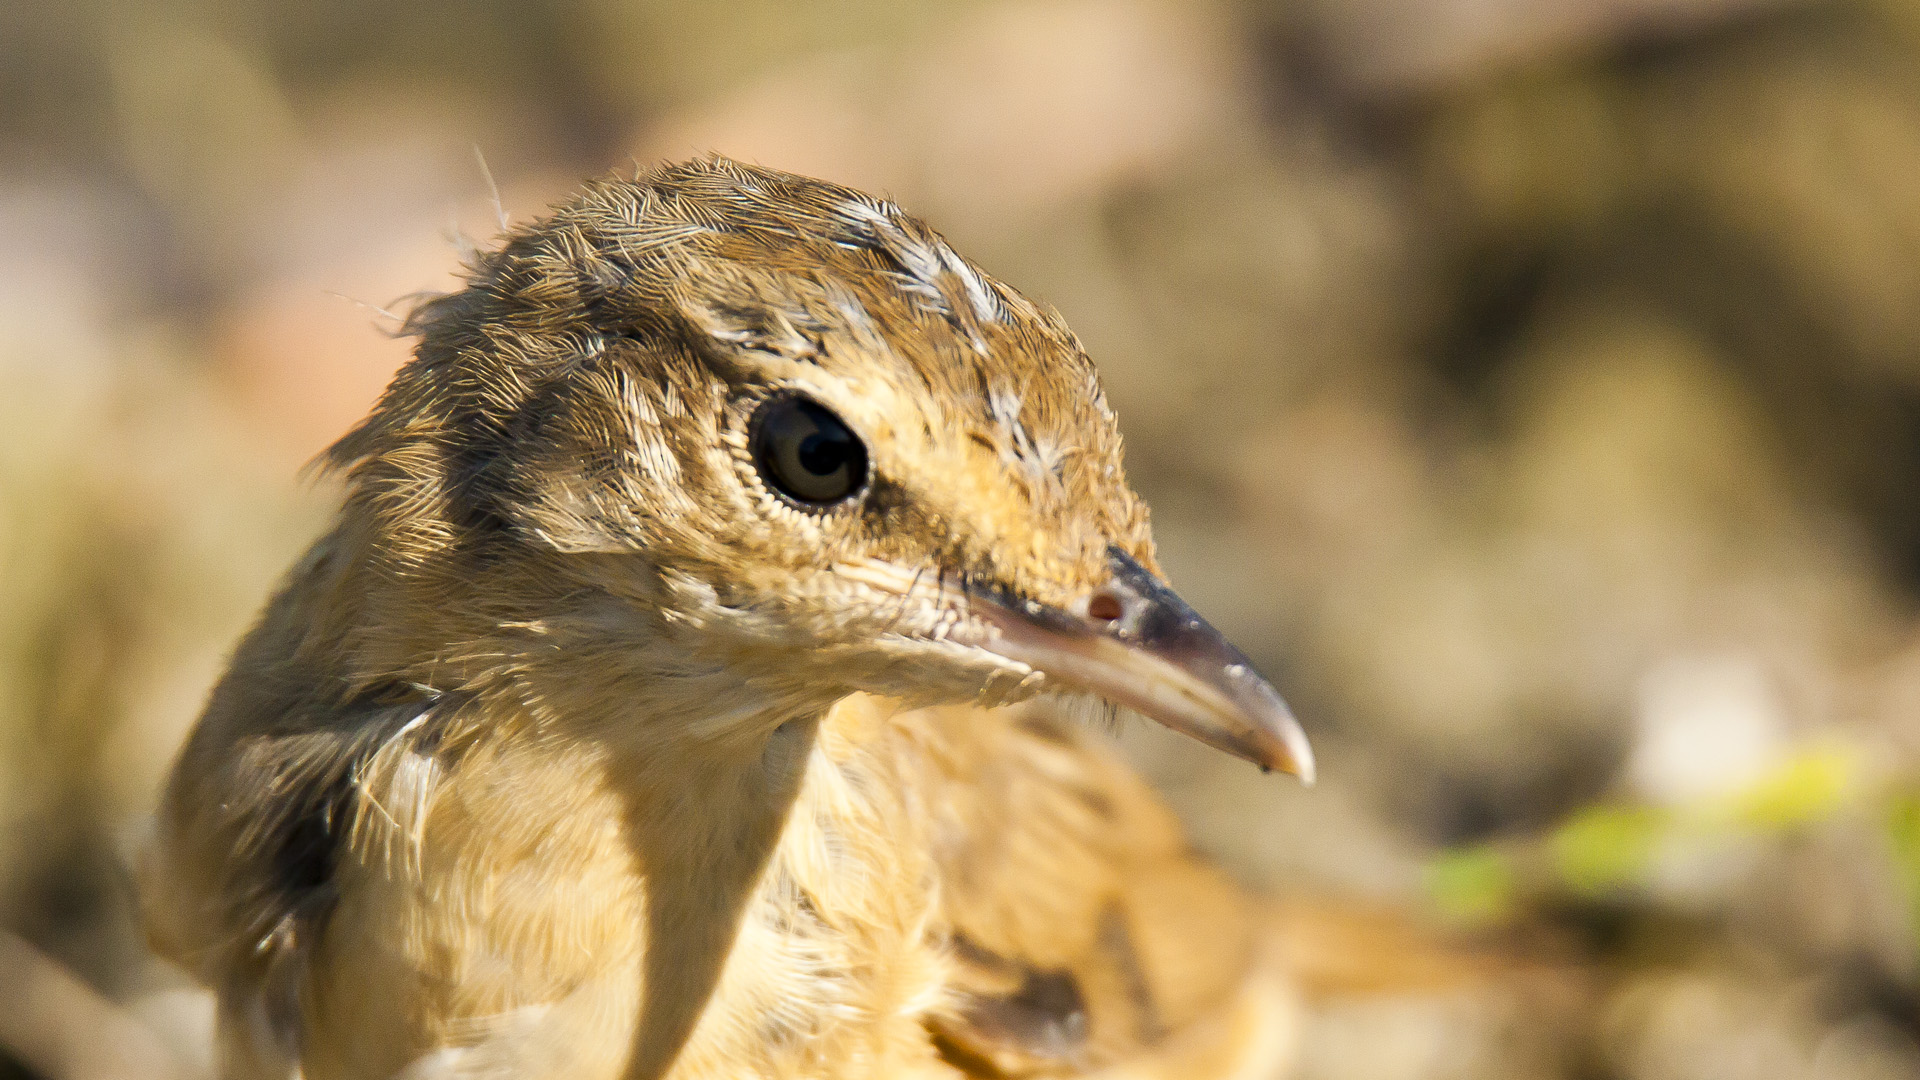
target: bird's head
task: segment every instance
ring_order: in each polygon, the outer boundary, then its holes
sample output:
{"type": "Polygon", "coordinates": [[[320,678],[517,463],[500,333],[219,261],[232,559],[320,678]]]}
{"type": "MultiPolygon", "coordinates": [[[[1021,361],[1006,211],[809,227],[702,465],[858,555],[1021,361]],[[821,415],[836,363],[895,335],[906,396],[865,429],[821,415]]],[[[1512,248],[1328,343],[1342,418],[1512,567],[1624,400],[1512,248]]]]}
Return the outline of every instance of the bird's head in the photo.
{"type": "Polygon", "coordinates": [[[1312,777],[1308,744],[1277,693],[1233,646],[1182,603],[1157,574],[1145,508],[1124,480],[1120,437],[1090,361],[1058,317],[972,267],[923,224],[855,190],[711,158],[634,179],[601,181],[475,261],[467,289],[426,303],[413,319],[421,343],[371,417],[330,452],[352,477],[354,507],[377,537],[385,576],[435,581],[432,597],[496,624],[546,629],[545,648],[615,652],[638,640],[678,650],[664,677],[720,672],[772,695],[812,701],[860,690],[916,701],[1006,699],[1043,687],[1096,694],[1261,765],[1312,777]]]}

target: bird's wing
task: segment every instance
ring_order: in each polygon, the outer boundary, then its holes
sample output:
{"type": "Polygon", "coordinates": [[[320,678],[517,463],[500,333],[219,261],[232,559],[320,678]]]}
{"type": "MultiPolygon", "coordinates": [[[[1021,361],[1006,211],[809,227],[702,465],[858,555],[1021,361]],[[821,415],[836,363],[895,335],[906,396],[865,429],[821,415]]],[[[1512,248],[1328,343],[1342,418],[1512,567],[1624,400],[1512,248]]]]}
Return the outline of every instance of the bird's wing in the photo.
{"type": "Polygon", "coordinates": [[[408,685],[386,685],[355,691],[337,673],[314,663],[313,638],[326,623],[317,613],[341,584],[328,539],[321,540],[293,572],[256,627],[245,637],[176,764],[153,837],[138,863],[143,922],[154,950],[190,971],[217,994],[223,1076],[276,1079],[300,1076],[302,1001],[310,957],[338,897],[332,874],[343,846],[359,842],[393,854],[418,821],[433,778],[431,753],[423,750],[438,734],[435,718],[445,703],[408,685]],[[366,797],[375,788],[387,793],[386,801],[366,797]]]}
{"type": "Polygon", "coordinates": [[[223,1074],[240,1078],[299,1077],[302,1002],[312,950],[322,935],[338,894],[331,874],[339,851],[359,834],[375,834],[391,849],[420,807],[396,806],[377,823],[364,820],[370,807],[384,808],[362,794],[374,774],[389,793],[431,782],[414,775],[429,758],[414,752],[415,735],[423,731],[431,708],[418,701],[344,708],[312,722],[267,723],[213,746],[214,724],[187,751],[205,758],[172,792],[157,842],[145,855],[141,869],[144,922],[156,950],[187,968],[217,993],[223,1074]]]}
{"type": "Polygon", "coordinates": [[[1296,1012],[1292,991],[1253,897],[1189,851],[1177,821],[1149,787],[1082,726],[1042,704],[1005,709],[933,709],[905,718],[921,730],[932,768],[942,914],[955,976],[954,1003],[931,1024],[946,1058],[976,1076],[1011,1077],[1097,1074],[1191,1080],[1272,1075],[1291,1051],[1296,1012]]]}

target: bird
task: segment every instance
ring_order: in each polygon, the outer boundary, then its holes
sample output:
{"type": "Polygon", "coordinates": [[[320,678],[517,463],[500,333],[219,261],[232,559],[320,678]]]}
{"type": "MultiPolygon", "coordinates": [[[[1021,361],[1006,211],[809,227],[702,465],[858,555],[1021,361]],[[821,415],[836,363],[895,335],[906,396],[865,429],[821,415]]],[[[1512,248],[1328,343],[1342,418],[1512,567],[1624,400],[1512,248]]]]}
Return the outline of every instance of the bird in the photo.
{"type": "Polygon", "coordinates": [[[368,416],[323,454],[345,491],[335,520],[293,567],[237,648],[173,766],[137,876],[148,940],[216,995],[220,1073],[231,1080],[533,1078],[1230,1077],[1271,1075],[1291,1045],[1293,989],[1263,935],[1260,903],[1191,849],[1175,816],[1087,719],[1126,708],[1262,768],[1314,778],[1308,739],[1274,686],[1165,582],[1144,505],[1126,481],[1118,423],[1086,351],[1056,313],[989,276],[893,203],[850,188],[711,156],[597,180],[468,260],[463,288],[419,302],[405,325],[418,342],[368,416]]]}

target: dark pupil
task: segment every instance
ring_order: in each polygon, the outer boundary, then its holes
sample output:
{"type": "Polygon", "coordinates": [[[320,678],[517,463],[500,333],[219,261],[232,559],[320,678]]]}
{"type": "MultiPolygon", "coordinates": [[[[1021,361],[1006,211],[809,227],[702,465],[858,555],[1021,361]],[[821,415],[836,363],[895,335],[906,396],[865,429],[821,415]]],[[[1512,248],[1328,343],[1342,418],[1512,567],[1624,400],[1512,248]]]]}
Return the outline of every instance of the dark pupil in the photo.
{"type": "Polygon", "coordinates": [[[851,442],[844,431],[834,432],[817,432],[804,438],[798,447],[797,459],[802,468],[816,476],[824,477],[833,473],[844,465],[851,453],[851,442]]]}
{"type": "Polygon", "coordinates": [[[754,422],[753,445],[756,464],[769,485],[793,500],[811,504],[828,504],[847,498],[865,484],[867,469],[866,447],[833,412],[806,398],[782,395],[763,405],[754,422]]]}

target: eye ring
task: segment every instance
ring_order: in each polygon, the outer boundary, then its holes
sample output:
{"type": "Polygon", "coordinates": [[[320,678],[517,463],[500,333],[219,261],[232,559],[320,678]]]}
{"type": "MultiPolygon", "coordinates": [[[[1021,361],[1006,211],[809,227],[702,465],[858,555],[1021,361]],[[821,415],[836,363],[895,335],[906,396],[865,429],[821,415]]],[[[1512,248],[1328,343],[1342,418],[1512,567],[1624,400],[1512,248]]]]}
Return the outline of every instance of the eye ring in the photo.
{"type": "Polygon", "coordinates": [[[865,490],[870,475],[867,447],[842,419],[812,398],[797,392],[782,392],[761,403],[749,423],[749,445],[754,466],[767,486],[782,498],[802,508],[820,510],[852,500],[865,490]]]}

